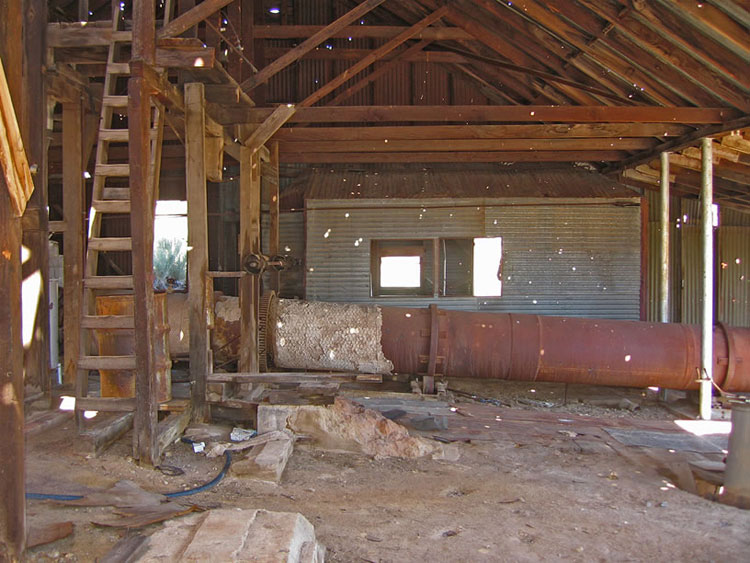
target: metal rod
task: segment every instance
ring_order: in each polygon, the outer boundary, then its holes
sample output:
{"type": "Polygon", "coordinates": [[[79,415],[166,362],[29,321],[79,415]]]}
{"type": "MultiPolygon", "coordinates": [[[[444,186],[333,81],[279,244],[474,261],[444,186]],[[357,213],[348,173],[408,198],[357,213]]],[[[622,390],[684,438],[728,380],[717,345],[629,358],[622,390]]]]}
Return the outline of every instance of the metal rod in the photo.
{"type": "Polygon", "coordinates": [[[710,420],[711,414],[713,363],[713,258],[712,176],[713,172],[712,161],[712,140],[706,137],[702,139],[701,210],[702,238],[702,273],[703,285],[701,327],[701,352],[700,415],[701,419],[710,420]]]}
{"type": "Polygon", "coordinates": [[[661,169],[660,190],[660,266],[659,289],[659,320],[664,323],[670,321],[669,306],[670,298],[669,291],[670,275],[669,277],[670,264],[669,255],[670,233],[670,210],[669,193],[670,189],[669,180],[669,152],[663,152],[660,156],[661,169]]]}

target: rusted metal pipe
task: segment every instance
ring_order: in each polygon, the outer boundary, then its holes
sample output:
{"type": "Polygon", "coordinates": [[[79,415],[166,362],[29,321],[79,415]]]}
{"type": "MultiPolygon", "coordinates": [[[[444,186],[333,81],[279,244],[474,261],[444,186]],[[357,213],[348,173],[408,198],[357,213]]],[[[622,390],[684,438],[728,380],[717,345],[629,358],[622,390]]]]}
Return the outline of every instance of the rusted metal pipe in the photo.
{"type": "MultiPolygon", "coordinates": [[[[561,382],[638,387],[657,386],[675,389],[698,389],[701,364],[701,326],[690,325],[510,314],[452,311],[431,307],[426,309],[378,307],[383,321],[378,328],[384,356],[398,373],[428,375],[431,370],[435,376],[561,382]]],[[[303,365],[305,353],[295,355],[295,365],[276,365],[291,369],[321,369],[320,362],[326,354],[340,360],[337,350],[352,349],[346,343],[347,333],[357,337],[370,327],[354,326],[350,316],[341,322],[336,308],[356,306],[307,302],[306,312],[320,306],[320,312],[312,321],[295,319],[284,306],[285,300],[278,300],[278,307],[268,307],[268,317],[262,324],[271,328],[265,336],[270,354],[281,347],[310,346],[309,356],[316,356],[316,367],[303,365]],[[330,349],[321,349],[315,336],[323,327],[330,349]]],[[[728,327],[722,324],[713,330],[713,378],[718,386],[728,392],[750,391],[750,329],[728,327]]],[[[368,358],[360,358],[359,362],[367,366],[368,358]]]]}

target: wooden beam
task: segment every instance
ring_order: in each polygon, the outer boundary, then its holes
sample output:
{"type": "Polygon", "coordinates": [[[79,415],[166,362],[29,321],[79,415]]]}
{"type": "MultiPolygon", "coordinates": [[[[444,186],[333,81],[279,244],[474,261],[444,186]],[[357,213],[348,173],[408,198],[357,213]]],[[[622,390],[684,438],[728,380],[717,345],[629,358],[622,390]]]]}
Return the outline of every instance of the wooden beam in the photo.
{"type": "Polygon", "coordinates": [[[334,34],[354,21],[360,18],[376,7],[384,2],[384,0],[364,0],[363,2],[330,24],[314,33],[296,47],[278,59],[266,66],[256,74],[241,84],[242,91],[248,91],[266,82],[272,77],[334,34]]]}
{"type": "MultiPolygon", "coordinates": [[[[260,228],[261,166],[259,152],[254,153],[247,147],[242,146],[240,153],[240,243],[239,247],[240,261],[249,253],[258,253],[260,249],[260,228]]],[[[257,326],[256,308],[259,296],[259,281],[258,276],[247,275],[240,278],[239,286],[240,292],[240,347],[239,370],[258,373],[257,326]]]]}
{"type": "MultiPolygon", "coordinates": [[[[192,417],[194,408],[192,404],[188,404],[187,408],[181,412],[174,412],[169,414],[164,420],[159,423],[157,431],[158,435],[158,448],[160,453],[164,451],[181,436],[190,422],[192,417]]],[[[205,372],[202,377],[205,381],[205,372]]]]}
{"type": "Polygon", "coordinates": [[[20,217],[23,213],[34,189],[34,185],[21,134],[3,64],[0,59],[0,168],[3,173],[8,196],[9,196],[14,215],[20,217]]]}
{"type": "MultiPolygon", "coordinates": [[[[156,340],[155,329],[155,310],[153,286],[154,194],[150,180],[151,152],[150,140],[151,90],[144,76],[144,62],[131,62],[132,75],[128,82],[128,115],[131,211],[130,221],[131,226],[134,298],[136,372],[136,399],[137,409],[134,424],[134,457],[146,465],[158,465],[157,428],[158,396],[154,344],[156,340]]],[[[142,4],[140,9],[147,10],[149,3],[153,14],[153,0],[142,4]]]]}
{"type": "Polygon", "coordinates": [[[205,128],[205,113],[204,86],[200,83],[190,83],[185,85],[186,124],[185,149],[186,169],[186,186],[188,210],[188,245],[190,252],[188,263],[188,299],[190,338],[190,375],[192,386],[192,399],[197,420],[203,421],[206,416],[205,396],[206,392],[205,374],[211,372],[208,324],[207,276],[208,268],[208,241],[206,173],[205,128]]]}
{"type": "MultiPolygon", "coordinates": [[[[310,37],[324,30],[323,26],[303,25],[267,25],[253,27],[254,37],[258,39],[297,39],[310,37]]],[[[329,34],[320,41],[329,38],[370,38],[389,39],[400,34],[409,27],[403,26],[354,25],[342,28],[329,34]]],[[[433,41],[440,40],[475,40],[471,34],[459,27],[437,27],[424,29],[415,38],[433,41]]]]}
{"type": "Polygon", "coordinates": [[[448,6],[443,6],[430,14],[397,36],[393,38],[350,67],[333,79],[312,93],[299,104],[300,107],[309,107],[313,105],[357,74],[378,60],[383,56],[392,51],[406,41],[415,36],[418,32],[434,23],[444,16],[449,10],[448,6]]]}
{"type": "Polygon", "coordinates": [[[37,168],[34,178],[34,189],[27,204],[26,213],[36,215],[39,220],[36,228],[24,232],[23,243],[29,251],[29,258],[24,264],[24,277],[32,273],[37,273],[41,276],[36,314],[33,324],[31,343],[25,347],[24,369],[26,385],[37,386],[47,393],[51,385],[49,354],[49,288],[48,280],[49,266],[47,171],[47,123],[48,110],[44,72],[47,52],[46,47],[47,4],[46,0],[27,0],[24,4],[24,20],[23,27],[24,39],[23,90],[24,102],[21,123],[21,132],[30,166],[37,168]]]}
{"type": "MultiPolygon", "coordinates": [[[[5,390],[6,403],[0,407],[0,433],[4,438],[6,446],[0,458],[0,558],[20,560],[26,543],[25,458],[24,419],[24,386],[21,293],[22,276],[21,265],[22,232],[21,223],[9,195],[10,191],[18,191],[20,186],[7,186],[4,174],[0,173],[0,348],[0,388],[5,390]]],[[[23,61],[23,19],[22,2],[0,2],[0,60],[8,66],[8,79],[12,102],[11,110],[15,113],[14,119],[18,118],[24,98],[22,75],[23,61]]]]}
{"type": "Polygon", "coordinates": [[[231,2],[233,0],[204,0],[188,11],[180,15],[165,26],[159,31],[158,38],[173,37],[181,34],[213,14],[231,2]]]}
{"type": "Polygon", "coordinates": [[[249,137],[243,143],[254,155],[292,116],[296,110],[296,106],[289,104],[279,104],[273,111],[264,122],[257,127],[249,137]]]}
{"type": "MultiPolygon", "coordinates": [[[[684,124],[723,124],[741,116],[741,112],[730,108],[600,106],[498,106],[446,105],[442,106],[352,106],[299,108],[289,121],[296,123],[333,123],[337,122],[360,123],[396,122],[405,121],[442,123],[455,122],[465,123],[469,122],[568,123],[661,123],[684,124]]],[[[272,112],[272,108],[236,108],[235,113],[229,108],[224,108],[224,117],[237,117],[236,123],[262,123],[272,112]]],[[[216,108],[217,117],[222,114],[222,108],[216,108]]],[[[723,129],[730,130],[730,126],[723,129]]]]}
{"type": "Polygon", "coordinates": [[[415,163],[440,162],[599,162],[606,162],[619,161],[629,156],[627,151],[535,151],[521,152],[517,151],[499,152],[495,151],[473,152],[413,152],[379,153],[366,152],[350,153],[296,153],[280,152],[281,162],[288,163],[415,163]]]}
{"type": "Polygon", "coordinates": [[[723,123],[719,125],[711,125],[701,128],[683,136],[667,141],[658,145],[652,150],[643,152],[629,157],[616,165],[611,165],[602,170],[602,173],[607,174],[615,173],[653,160],[662,152],[672,152],[677,151],[694,144],[700,139],[722,133],[744,128],[750,124],[750,116],[744,116],[723,123]]]}
{"type": "Polygon", "coordinates": [[[375,69],[367,75],[362,77],[360,80],[343,91],[333,98],[327,105],[332,106],[338,105],[376,80],[392,71],[397,65],[407,60],[411,56],[420,53],[431,42],[428,40],[422,40],[397,53],[386,63],[375,69]]]}
{"type": "Polygon", "coordinates": [[[80,97],[77,103],[72,102],[63,104],[63,212],[65,227],[63,242],[64,246],[64,343],[63,384],[74,385],[77,373],[77,364],[80,351],[80,323],[83,299],[84,237],[84,212],[85,186],[83,176],[84,164],[82,160],[83,148],[83,107],[80,97]]]}
{"type": "Polygon", "coordinates": [[[718,98],[736,107],[746,109],[750,103],[748,96],[744,95],[738,86],[742,86],[737,82],[730,82],[724,79],[721,73],[715,72],[696,58],[692,52],[687,53],[662,37],[659,33],[636,19],[632,13],[623,14],[618,8],[592,0],[582,0],[582,5],[608,21],[613,26],[617,33],[622,35],[659,59],[659,64],[667,64],[693,77],[701,76],[697,83],[703,88],[711,92],[718,98]]]}
{"type": "Polygon", "coordinates": [[[455,139],[405,140],[361,141],[355,140],[333,141],[284,141],[279,144],[282,153],[323,153],[368,152],[378,153],[409,152],[451,152],[470,151],[474,152],[485,151],[522,151],[526,152],[545,151],[625,151],[646,150],[654,147],[657,141],[647,138],[551,139],[455,139]]]}
{"type": "MultiPolygon", "coordinates": [[[[432,51],[414,51],[408,54],[401,51],[392,52],[382,57],[380,61],[391,61],[396,58],[404,62],[420,62],[425,63],[429,62],[449,64],[467,63],[467,58],[454,52],[430,50],[432,51]]],[[[355,48],[350,49],[344,48],[325,49],[319,47],[310,51],[304,56],[302,60],[324,60],[347,61],[357,61],[370,54],[373,49],[355,48]]],[[[271,47],[265,49],[266,56],[271,59],[280,57],[290,49],[283,47],[271,47]]],[[[433,42],[428,39],[421,39],[427,45],[433,42]]]]}
{"type": "Polygon", "coordinates": [[[509,138],[544,139],[557,138],[559,139],[617,137],[649,137],[666,138],[684,135],[693,129],[683,125],[662,124],[622,123],[620,124],[564,124],[542,125],[535,124],[517,125],[441,125],[407,126],[339,127],[290,127],[282,128],[274,134],[273,140],[282,141],[308,141],[383,140],[483,139],[505,139],[509,138]]]}
{"type": "Polygon", "coordinates": [[[679,13],[682,18],[686,19],[696,28],[746,59],[750,59],[750,45],[748,45],[748,32],[747,27],[738,22],[710,3],[698,3],[686,0],[673,0],[669,4],[671,9],[679,13]]]}
{"type": "MultiPolygon", "coordinates": [[[[269,165],[271,178],[268,183],[269,205],[269,256],[275,256],[280,254],[280,181],[279,158],[279,146],[278,142],[272,142],[270,149],[270,161],[269,165]]],[[[280,272],[271,271],[270,275],[271,285],[271,289],[278,293],[280,286],[280,272]]]]}

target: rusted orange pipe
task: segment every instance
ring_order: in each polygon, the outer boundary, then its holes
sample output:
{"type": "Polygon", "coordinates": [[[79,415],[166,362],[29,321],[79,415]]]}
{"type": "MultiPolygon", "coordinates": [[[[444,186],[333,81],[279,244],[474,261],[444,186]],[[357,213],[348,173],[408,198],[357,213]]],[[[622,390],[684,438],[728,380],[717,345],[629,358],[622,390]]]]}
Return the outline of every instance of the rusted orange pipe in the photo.
{"type": "MultiPolygon", "coordinates": [[[[394,371],[404,373],[426,373],[430,365],[430,348],[434,326],[438,326],[434,373],[451,378],[464,377],[559,382],[638,387],[657,386],[675,389],[697,389],[700,364],[700,326],[692,325],[557,317],[517,314],[482,313],[426,309],[412,309],[383,307],[382,312],[382,345],[385,356],[394,363],[394,371]]],[[[750,391],[750,329],[720,326],[714,328],[714,381],[726,392],[750,391]]]]}
{"type": "MultiPolygon", "coordinates": [[[[364,306],[280,300],[274,301],[260,325],[269,327],[264,337],[277,366],[290,369],[373,370],[387,371],[391,363],[394,372],[407,374],[576,383],[638,387],[656,386],[675,389],[699,389],[700,361],[700,326],[643,322],[441,310],[433,305],[425,309],[364,306]],[[365,335],[380,335],[382,350],[365,353],[373,338],[365,335]]],[[[750,391],[750,329],[719,325],[714,330],[714,382],[726,392],[750,391]]]]}

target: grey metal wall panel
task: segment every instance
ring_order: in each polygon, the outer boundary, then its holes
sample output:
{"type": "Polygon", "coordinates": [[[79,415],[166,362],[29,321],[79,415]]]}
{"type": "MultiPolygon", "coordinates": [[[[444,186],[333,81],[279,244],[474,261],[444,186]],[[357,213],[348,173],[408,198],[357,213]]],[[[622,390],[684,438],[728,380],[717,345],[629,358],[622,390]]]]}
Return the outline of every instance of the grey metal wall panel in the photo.
{"type": "Polygon", "coordinates": [[[739,326],[750,327],[750,227],[720,227],[719,232],[718,305],[717,320],[733,326],[739,326]]]}
{"type": "Polygon", "coordinates": [[[482,310],[515,311],[539,314],[626,319],[638,319],[640,312],[640,208],[636,206],[623,207],[605,204],[593,205],[550,205],[535,207],[488,207],[486,236],[503,236],[503,297],[482,301],[482,310]]]}
{"type": "Polygon", "coordinates": [[[436,301],[442,308],[632,319],[639,318],[640,280],[640,211],[637,205],[613,205],[590,200],[568,201],[550,204],[548,200],[488,201],[472,199],[440,199],[417,202],[413,200],[326,200],[308,201],[306,255],[307,299],[328,301],[377,302],[385,305],[424,306],[436,301]],[[498,298],[370,298],[370,239],[414,239],[436,237],[503,236],[504,278],[503,296],[498,298]]]}
{"type": "Polygon", "coordinates": [[[682,323],[698,324],[701,320],[702,298],[702,271],[701,228],[697,226],[684,226],[680,228],[681,234],[682,265],[681,318],[682,323]]]}
{"type": "MultiPolygon", "coordinates": [[[[298,297],[304,297],[304,255],[305,249],[304,216],[301,212],[287,213],[281,212],[279,218],[279,231],[280,253],[301,261],[302,265],[280,273],[281,286],[279,294],[285,298],[298,297]]],[[[261,223],[262,233],[261,237],[262,251],[267,254],[269,253],[268,243],[269,239],[269,214],[263,213],[261,223]]],[[[269,283],[266,278],[264,283],[269,283]]]]}

